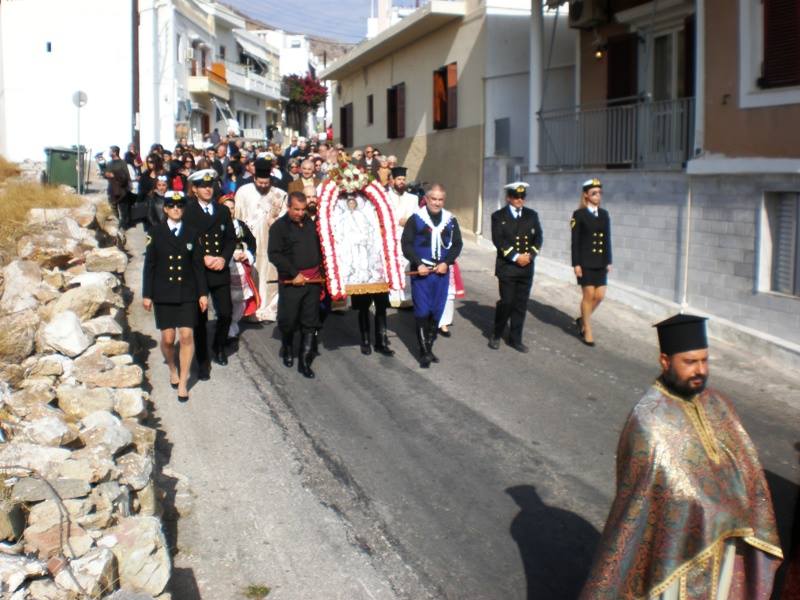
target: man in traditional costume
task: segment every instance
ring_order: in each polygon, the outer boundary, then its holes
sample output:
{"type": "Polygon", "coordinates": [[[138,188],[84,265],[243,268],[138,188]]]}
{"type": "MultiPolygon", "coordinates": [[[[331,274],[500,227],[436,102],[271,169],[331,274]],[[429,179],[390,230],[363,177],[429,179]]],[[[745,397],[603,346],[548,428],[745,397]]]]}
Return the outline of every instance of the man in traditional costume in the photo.
{"type": "MultiPolygon", "coordinates": [[[[263,250],[268,247],[270,226],[286,211],[286,193],[273,185],[271,177],[272,166],[270,162],[262,157],[255,160],[255,173],[253,182],[242,186],[235,194],[235,218],[245,222],[255,237],[257,247],[263,250]]],[[[277,284],[269,284],[268,281],[276,279],[277,271],[268,259],[266,253],[262,251],[256,255],[255,265],[260,303],[254,317],[259,321],[275,321],[277,317],[277,284]]]]}
{"type": "Polygon", "coordinates": [[[447,190],[440,184],[433,184],[426,196],[426,205],[418,209],[406,223],[401,239],[403,254],[410,263],[411,269],[417,273],[411,280],[417,338],[420,349],[419,363],[422,368],[428,368],[432,362],[440,362],[432,350],[447,299],[450,280],[449,271],[462,250],[463,245],[460,229],[454,216],[444,208],[447,190]]]}
{"type": "Polygon", "coordinates": [[[662,374],[633,409],[622,432],[617,450],[617,491],[589,577],[581,596],[581,600],[656,599],[663,600],[768,600],[772,590],[774,574],[782,558],[769,489],[754,446],[738,418],[730,400],[717,391],[705,387],[708,374],[708,348],[704,318],[690,315],[677,315],[657,324],[662,374]]]}
{"type": "MultiPolygon", "coordinates": [[[[407,167],[393,167],[392,172],[392,183],[387,195],[395,219],[398,239],[402,236],[403,229],[407,221],[419,209],[419,197],[407,191],[407,167]]],[[[392,290],[389,297],[391,306],[397,308],[411,305],[410,293],[410,280],[407,279],[405,289],[392,290]]],[[[404,272],[408,270],[408,260],[402,259],[404,272]]]]}

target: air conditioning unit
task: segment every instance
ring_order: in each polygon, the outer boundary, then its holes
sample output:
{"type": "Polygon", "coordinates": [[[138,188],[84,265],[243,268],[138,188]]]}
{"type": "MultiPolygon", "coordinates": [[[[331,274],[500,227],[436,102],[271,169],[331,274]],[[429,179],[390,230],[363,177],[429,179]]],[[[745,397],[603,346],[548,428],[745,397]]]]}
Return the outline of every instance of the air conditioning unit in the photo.
{"type": "Polygon", "coordinates": [[[606,0],[571,0],[569,6],[569,25],[571,28],[584,29],[591,29],[606,22],[607,17],[605,8],[606,0]]]}

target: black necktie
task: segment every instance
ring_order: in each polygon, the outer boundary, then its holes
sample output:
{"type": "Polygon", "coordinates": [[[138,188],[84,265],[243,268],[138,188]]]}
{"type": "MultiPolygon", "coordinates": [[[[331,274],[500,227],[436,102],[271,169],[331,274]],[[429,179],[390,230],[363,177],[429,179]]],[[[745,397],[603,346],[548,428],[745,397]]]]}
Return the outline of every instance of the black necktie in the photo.
{"type": "Polygon", "coordinates": [[[521,209],[516,209],[516,217],[517,219],[521,217],[521,209]]]}
{"type": "Polygon", "coordinates": [[[209,206],[205,206],[204,209],[205,213],[210,216],[210,210],[209,206]]]}
{"type": "Polygon", "coordinates": [[[179,228],[176,227],[176,228],[171,229],[173,235],[177,237],[178,235],[179,228]]]}

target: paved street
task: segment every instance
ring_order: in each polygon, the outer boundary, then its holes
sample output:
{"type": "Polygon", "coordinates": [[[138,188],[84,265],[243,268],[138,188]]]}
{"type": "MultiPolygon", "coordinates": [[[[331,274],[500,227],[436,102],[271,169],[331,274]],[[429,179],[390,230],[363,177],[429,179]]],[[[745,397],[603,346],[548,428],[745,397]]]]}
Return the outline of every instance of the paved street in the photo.
{"type": "MultiPolygon", "coordinates": [[[[496,293],[492,253],[468,243],[461,265],[468,296],[458,304],[452,338],[438,340],[435,349],[442,362],[425,371],[416,366],[412,314],[392,310],[389,321],[395,358],[359,354],[356,313],[333,314],[325,324],[322,355],[314,364],[318,379],[310,381],[283,367],[277,355],[279,340],[271,325],[246,330],[230,366],[213,370],[211,382],[195,384],[189,406],[175,403],[156,347],[148,355],[157,418],[170,444],[169,466],[193,479],[196,500],[193,515],[178,522],[178,565],[185,584],[204,598],[223,598],[225,586],[241,586],[259,575],[279,598],[371,598],[570,599],[580,589],[613,494],[615,445],[627,413],[657,373],[655,333],[649,319],[610,301],[601,307],[597,320],[595,349],[582,346],[572,331],[578,288],[542,276],[536,279],[524,336],[532,352],[523,356],[504,345],[496,352],[486,347],[496,293]],[[224,559],[207,549],[207,542],[259,537],[257,544],[270,552],[252,555],[254,545],[240,547],[232,559],[245,574],[214,577],[224,559]],[[262,493],[276,495],[279,488],[303,488],[298,501],[286,501],[277,517],[267,497],[259,511],[237,504],[262,493]],[[238,481],[237,495],[210,479],[238,481]],[[269,524],[254,531],[243,513],[269,524]],[[209,519],[217,520],[213,535],[202,529],[209,519]],[[276,456],[263,456],[267,442],[276,456]],[[335,591],[321,592],[327,580],[335,591]],[[209,477],[207,471],[226,470],[230,471],[209,477]]],[[[800,440],[800,381],[739,349],[713,342],[711,384],[732,396],[765,466],[774,493],[784,548],[788,546],[800,470],[794,444],[800,440]]],[[[152,328],[151,316],[132,317],[152,328]]]]}

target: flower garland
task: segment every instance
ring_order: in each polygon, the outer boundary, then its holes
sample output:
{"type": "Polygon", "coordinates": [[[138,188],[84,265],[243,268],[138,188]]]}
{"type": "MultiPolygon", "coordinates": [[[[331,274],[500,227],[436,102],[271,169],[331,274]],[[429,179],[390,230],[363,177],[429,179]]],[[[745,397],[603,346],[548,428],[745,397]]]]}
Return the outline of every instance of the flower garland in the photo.
{"type": "MultiPolygon", "coordinates": [[[[346,285],[342,277],[337,254],[335,250],[336,240],[333,232],[332,217],[334,209],[340,190],[350,193],[351,182],[343,183],[334,177],[322,183],[321,188],[317,226],[323,253],[323,263],[325,270],[328,290],[333,300],[343,300],[347,294],[346,285]]],[[[393,211],[385,192],[379,184],[374,181],[357,190],[375,207],[381,231],[384,253],[384,265],[388,287],[392,289],[404,289],[405,279],[399,255],[399,245],[393,211]]],[[[357,166],[351,168],[358,171],[357,166]]]]}

